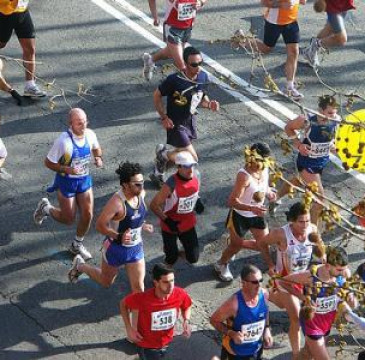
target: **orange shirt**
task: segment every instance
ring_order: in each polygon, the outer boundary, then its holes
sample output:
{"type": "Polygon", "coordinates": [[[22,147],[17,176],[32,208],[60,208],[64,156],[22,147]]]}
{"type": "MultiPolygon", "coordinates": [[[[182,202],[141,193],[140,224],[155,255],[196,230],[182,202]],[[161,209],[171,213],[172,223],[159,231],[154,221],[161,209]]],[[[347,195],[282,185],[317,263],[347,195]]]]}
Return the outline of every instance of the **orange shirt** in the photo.
{"type": "Polygon", "coordinates": [[[287,8],[265,8],[264,13],[264,18],[269,22],[273,24],[282,25],[286,25],[294,22],[297,21],[299,8],[299,0],[290,0],[291,5],[287,8]]]}
{"type": "Polygon", "coordinates": [[[0,13],[4,14],[5,15],[10,15],[17,12],[23,12],[27,9],[29,2],[29,0],[0,0],[0,13]]]}

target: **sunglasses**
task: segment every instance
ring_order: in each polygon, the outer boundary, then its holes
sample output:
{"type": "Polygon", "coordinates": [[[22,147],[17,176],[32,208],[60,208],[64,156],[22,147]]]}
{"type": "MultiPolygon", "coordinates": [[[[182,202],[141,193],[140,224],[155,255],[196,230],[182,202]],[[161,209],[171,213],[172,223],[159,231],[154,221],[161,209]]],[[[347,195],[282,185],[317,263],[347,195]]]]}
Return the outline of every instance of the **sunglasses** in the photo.
{"type": "Polygon", "coordinates": [[[190,169],[196,165],[194,164],[190,164],[188,165],[179,165],[179,167],[186,169],[190,169]]]}
{"type": "Polygon", "coordinates": [[[142,188],[144,185],[144,181],[140,181],[138,182],[130,182],[131,184],[137,186],[135,187],[139,187],[142,188]]]}
{"type": "Polygon", "coordinates": [[[244,280],[242,281],[248,282],[255,285],[258,285],[263,282],[263,279],[262,278],[258,280],[252,280],[254,281],[250,280],[244,280]]]}
{"type": "Polygon", "coordinates": [[[202,65],[203,61],[199,61],[201,62],[195,62],[189,63],[189,67],[190,66],[194,68],[198,67],[202,65]]]}

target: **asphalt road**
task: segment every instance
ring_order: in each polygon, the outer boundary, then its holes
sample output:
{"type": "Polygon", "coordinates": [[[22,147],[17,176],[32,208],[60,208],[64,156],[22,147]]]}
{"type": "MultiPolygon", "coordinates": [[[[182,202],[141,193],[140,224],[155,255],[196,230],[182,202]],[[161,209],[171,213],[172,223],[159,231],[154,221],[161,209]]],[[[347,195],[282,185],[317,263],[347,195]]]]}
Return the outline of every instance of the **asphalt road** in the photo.
{"type": "MultiPolygon", "coordinates": [[[[141,54],[155,49],[162,35],[140,17],[113,1],[106,3],[114,9],[106,13],[103,1],[71,0],[65,1],[43,0],[31,2],[31,9],[37,30],[37,75],[46,82],[56,84],[48,87],[48,98],[19,107],[4,93],[0,93],[0,135],[7,147],[9,154],[6,168],[14,176],[10,182],[0,181],[0,318],[2,322],[0,359],[136,359],[134,347],[124,341],[125,333],[118,311],[118,302],[130,289],[123,270],[112,288],[105,290],[82,275],[77,285],[68,284],[67,273],[72,259],[66,250],[74,235],[75,227],[60,226],[48,218],[40,229],[32,223],[32,212],[54,175],[43,166],[43,161],[56,136],[66,128],[66,115],[70,105],[84,108],[104,150],[105,167],[100,170],[93,169],[96,215],[119,185],[114,172],[120,160],[140,161],[147,173],[152,169],[154,145],[166,139],[153,108],[152,92],[164,76],[160,68],[153,80],[147,83],[143,80],[141,54]],[[79,88],[88,90],[81,98],[78,94],[79,88]],[[53,111],[49,104],[50,99],[55,103],[53,111]]],[[[275,124],[276,118],[285,122],[291,114],[299,112],[298,108],[280,98],[260,99],[239,87],[234,96],[213,83],[209,88],[210,96],[221,101],[222,109],[217,115],[201,109],[199,119],[199,139],[194,143],[199,153],[202,178],[202,196],[207,209],[199,219],[198,230],[201,246],[201,259],[195,267],[180,261],[176,267],[177,284],[187,289],[194,300],[193,322],[195,331],[189,341],[177,336],[172,345],[171,359],[207,359],[219,354],[219,335],[209,326],[208,317],[217,306],[238,288],[238,280],[228,285],[220,283],[213,274],[212,263],[219,257],[222,246],[221,237],[227,212],[225,204],[237,171],[242,163],[242,147],[259,139],[268,141],[278,160],[293,172],[293,155],[283,157],[276,136],[282,132],[275,124]]],[[[237,2],[222,1],[208,3],[198,17],[191,42],[222,66],[246,81],[250,78],[251,58],[242,52],[233,51],[225,40],[238,28],[262,30],[261,10],[256,2],[237,2]]],[[[352,14],[348,27],[349,41],[345,48],[335,50],[325,56],[320,73],[325,82],[342,91],[355,90],[364,94],[364,71],[365,55],[364,26],[361,20],[365,14],[364,2],[359,2],[357,11],[352,14]]],[[[323,178],[329,196],[351,207],[364,195],[364,183],[331,164],[325,171],[323,178]]],[[[307,65],[299,64],[298,80],[303,83],[304,105],[315,107],[316,96],[327,92],[307,65]]],[[[314,15],[310,1],[301,11],[300,20],[304,43],[323,25],[324,16],[314,15]]],[[[275,51],[264,59],[266,67],[279,84],[284,84],[285,48],[281,42],[275,51]]],[[[152,236],[145,235],[145,249],[148,271],[157,262],[162,260],[162,241],[157,230],[152,236]]],[[[275,337],[287,343],[288,320],[284,312],[273,308],[272,320],[275,337]]],[[[102,238],[93,226],[86,240],[86,245],[94,255],[93,263],[99,264],[102,238]]],[[[243,263],[252,262],[265,269],[258,253],[243,251],[231,266],[237,277],[243,263]]],[[[20,91],[23,86],[23,71],[13,62],[7,62],[5,73],[8,80],[20,91]]],[[[351,239],[349,248],[352,270],[364,259],[362,240],[351,239]]],[[[20,59],[21,52],[14,36],[1,54],[20,59]]],[[[289,345],[285,348],[265,353],[267,359],[290,359],[289,345]]],[[[347,336],[350,345],[342,355],[342,359],[354,359],[356,348],[347,336]]],[[[284,205],[276,219],[270,219],[270,225],[278,226],[284,223],[284,205]]],[[[262,87],[263,79],[261,68],[255,66],[255,84],[262,87]]],[[[147,2],[136,1],[132,5],[149,16],[147,2]]],[[[147,202],[157,191],[147,182],[147,202]]],[[[327,241],[336,241],[338,234],[326,236],[327,241]]],[[[364,104],[358,101],[354,108],[364,108],[364,104]]],[[[150,214],[148,219],[156,225],[156,218],[150,214]]],[[[145,284],[152,286],[148,275],[145,284]]],[[[205,68],[215,74],[212,67],[205,68]]],[[[159,5],[162,14],[162,1],[159,5]]]]}

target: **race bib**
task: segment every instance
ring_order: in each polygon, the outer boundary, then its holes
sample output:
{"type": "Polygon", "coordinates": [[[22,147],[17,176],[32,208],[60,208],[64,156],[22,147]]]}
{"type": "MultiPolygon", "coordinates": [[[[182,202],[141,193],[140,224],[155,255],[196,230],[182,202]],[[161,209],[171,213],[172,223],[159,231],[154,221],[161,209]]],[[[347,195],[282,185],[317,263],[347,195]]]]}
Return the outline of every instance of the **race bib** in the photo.
{"type": "Polygon", "coordinates": [[[293,272],[298,272],[305,271],[307,268],[311,259],[312,249],[310,246],[295,246],[295,248],[290,252],[289,253],[289,267],[292,273],[293,272]]]}
{"type": "Polygon", "coordinates": [[[28,6],[29,0],[19,0],[18,3],[17,9],[21,9],[22,8],[26,9],[28,6]]]}
{"type": "Polygon", "coordinates": [[[309,157],[314,158],[318,158],[326,156],[328,156],[330,152],[330,143],[311,143],[311,146],[310,153],[309,157]]]}
{"type": "Polygon", "coordinates": [[[173,328],[177,319],[177,311],[174,307],[174,309],[170,309],[162,311],[154,312],[151,314],[152,318],[151,325],[151,330],[154,331],[158,331],[167,330],[173,328]]]}
{"type": "Polygon", "coordinates": [[[196,10],[194,4],[190,3],[179,3],[177,9],[178,16],[178,20],[181,21],[189,20],[195,18],[196,14],[196,10]]]}
{"type": "Polygon", "coordinates": [[[131,232],[131,239],[129,242],[125,243],[123,243],[123,246],[129,247],[134,246],[141,242],[142,242],[142,227],[138,227],[140,228],[131,229],[130,234],[131,232]]]}
{"type": "Polygon", "coordinates": [[[89,175],[89,170],[90,156],[88,156],[84,158],[74,158],[72,161],[71,167],[75,168],[77,172],[77,175],[74,176],[84,176],[89,175]]]}
{"type": "Polygon", "coordinates": [[[246,324],[241,326],[241,331],[244,335],[244,338],[243,343],[247,343],[256,342],[260,340],[263,334],[265,325],[265,320],[260,320],[260,321],[250,324],[246,324]]]}
{"type": "Polygon", "coordinates": [[[337,302],[336,295],[333,295],[331,296],[320,298],[317,297],[316,302],[316,313],[323,314],[324,314],[335,311],[337,307],[337,302]]]}
{"type": "Polygon", "coordinates": [[[198,198],[198,193],[196,193],[188,197],[185,197],[179,198],[178,206],[177,211],[178,214],[185,214],[190,213],[193,211],[198,198]]]}

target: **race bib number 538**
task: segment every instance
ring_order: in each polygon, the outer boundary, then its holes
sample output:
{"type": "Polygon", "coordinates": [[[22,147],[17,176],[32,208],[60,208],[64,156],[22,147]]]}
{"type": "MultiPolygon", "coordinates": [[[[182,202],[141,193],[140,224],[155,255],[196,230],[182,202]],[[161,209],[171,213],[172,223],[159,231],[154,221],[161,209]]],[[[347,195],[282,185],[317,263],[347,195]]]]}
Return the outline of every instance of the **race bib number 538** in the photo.
{"type": "Polygon", "coordinates": [[[169,309],[164,311],[154,312],[152,313],[151,330],[154,331],[158,331],[171,329],[175,324],[177,317],[177,310],[175,309],[169,309]]]}

